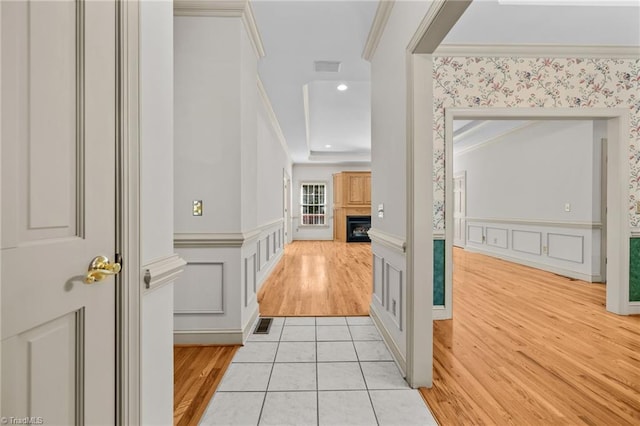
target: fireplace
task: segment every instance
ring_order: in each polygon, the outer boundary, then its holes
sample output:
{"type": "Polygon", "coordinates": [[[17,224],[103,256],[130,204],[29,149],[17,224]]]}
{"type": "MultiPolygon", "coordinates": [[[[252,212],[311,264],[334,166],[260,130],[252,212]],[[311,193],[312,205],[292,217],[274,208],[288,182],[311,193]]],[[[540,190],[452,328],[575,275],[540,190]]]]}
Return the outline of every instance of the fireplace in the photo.
{"type": "Polygon", "coordinates": [[[371,216],[346,216],[346,242],[369,242],[371,241],[368,235],[368,232],[371,227],[371,216]]]}

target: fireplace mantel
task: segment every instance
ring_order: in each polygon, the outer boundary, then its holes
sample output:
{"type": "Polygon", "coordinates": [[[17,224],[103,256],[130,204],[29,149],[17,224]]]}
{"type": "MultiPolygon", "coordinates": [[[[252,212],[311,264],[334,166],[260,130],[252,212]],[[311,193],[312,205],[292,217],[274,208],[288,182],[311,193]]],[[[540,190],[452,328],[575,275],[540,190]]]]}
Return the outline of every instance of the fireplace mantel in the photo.
{"type": "Polygon", "coordinates": [[[334,221],[334,241],[346,242],[346,216],[371,216],[371,172],[341,172],[333,175],[334,221]]]}

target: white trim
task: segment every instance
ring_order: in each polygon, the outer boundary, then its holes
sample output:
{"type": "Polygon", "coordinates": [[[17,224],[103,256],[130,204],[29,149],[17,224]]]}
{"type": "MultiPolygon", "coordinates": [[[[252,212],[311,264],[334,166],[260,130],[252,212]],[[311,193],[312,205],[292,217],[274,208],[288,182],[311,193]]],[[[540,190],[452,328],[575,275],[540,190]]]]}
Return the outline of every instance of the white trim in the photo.
{"type": "Polygon", "coordinates": [[[155,290],[175,281],[176,278],[183,272],[187,262],[177,254],[173,254],[153,261],[143,266],[145,287],[149,291],[155,290]]]}
{"type": "Polygon", "coordinates": [[[445,240],[445,231],[443,230],[434,230],[433,233],[433,240],[445,240]]]}
{"type": "Polygon", "coordinates": [[[264,46],[256,23],[250,2],[246,0],[174,0],[174,16],[188,16],[195,17],[199,16],[210,17],[241,17],[246,30],[257,58],[259,59],[265,56],[264,46]]]}
{"type": "Polygon", "coordinates": [[[534,226],[557,227],[579,229],[603,229],[603,224],[599,222],[575,221],[563,221],[540,219],[503,218],[490,218],[470,217],[466,217],[466,222],[497,223],[503,223],[534,226]]]}
{"type": "Polygon", "coordinates": [[[501,253],[489,250],[484,250],[475,246],[466,246],[465,249],[468,252],[481,254],[497,258],[514,263],[521,264],[530,267],[551,272],[562,276],[576,279],[588,282],[597,283],[602,282],[602,276],[598,274],[596,276],[568,270],[551,265],[540,263],[525,259],[512,257],[501,253]]]}
{"type": "Polygon", "coordinates": [[[432,317],[433,295],[433,251],[432,222],[433,194],[431,190],[424,190],[423,182],[431,182],[433,170],[433,130],[434,114],[432,102],[433,83],[432,79],[433,61],[431,55],[420,55],[407,52],[406,58],[407,80],[407,105],[406,124],[407,128],[406,149],[406,213],[407,217],[406,254],[406,343],[407,382],[414,388],[422,386],[431,387],[433,374],[433,336],[432,317]],[[420,212],[430,212],[425,215],[420,212]]]}
{"type": "Polygon", "coordinates": [[[406,242],[401,238],[377,229],[372,228],[368,231],[368,235],[372,242],[380,244],[385,246],[403,255],[406,251],[406,242]]]}
{"type": "Polygon", "coordinates": [[[433,56],[444,57],[530,57],[585,58],[622,59],[636,59],[640,57],[640,46],[589,45],[568,45],[546,44],[445,44],[438,47],[433,56]]]}
{"type": "Polygon", "coordinates": [[[449,32],[473,0],[433,0],[426,14],[408,45],[407,50],[414,54],[431,54],[437,49],[441,42],[449,32]]]}
{"type": "Polygon", "coordinates": [[[406,377],[407,373],[406,365],[407,367],[406,359],[402,355],[401,351],[391,336],[391,334],[384,325],[380,314],[378,314],[376,306],[372,303],[370,306],[370,316],[383,339],[384,342],[389,349],[397,366],[398,366],[402,374],[406,377]]]}
{"type": "Polygon", "coordinates": [[[451,319],[451,317],[447,315],[447,312],[444,306],[440,305],[434,305],[433,308],[432,317],[434,321],[439,320],[446,320],[451,319]]]}
{"type": "Polygon", "coordinates": [[[629,315],[640,315],[640,302],[629,302],[629,315]]]}
{"type": "MultiPolygon", "coordinates": [[[[628,152],[629,112],[628,108],[507,108],[445,108],[445,163],[449,165],[453,164],[452,139],[454,119],[474,119],[479,120],[520,118],[529,120],[552,119],[608,119],[608,154],[609,164],[607,168],[607,207],[608,211],[606,228],[608,237],[606,250],[608,259],[606,278],[608,284],[606,288],[606,310],[617,314],[626,315],[630,313],[629,290],[629,260],[630,230],[628,224],[628,210],[629,190],[628,186],[629,166],[628,152]]],[[[445,215],[446,238],[445,273],[445,303],[451,300],[452,293],[453,273],[452,255],[453,223],[452,215],[445,215]]],[[[445,174],[445,212],[452,211],[452,195],[453,167],[446,167],[445,174]]]]}
{"type": "Polygon", "coordinates": [[[244,233],[176,233],[174,236],[174,248],[209,248],[226,247],[231,248],[242,247],[245,241],[244,233]]]}
{"type": "Polygon", "coordinates": [[[126,264],[119,278],[121,302],[118,311],[120,318],[119,328],[116,332],[119,338],[117,358],[119,362],[117,399],[116,424],[141,424],[141,335],[142,285],[140,264],[141,260],[140,213],[140,190],[139,87],[139,55],[140,7],[139,2],[116,2],[116,9],[119,15],[120,24],[118,29],[119,73],[119,97],[121,109],[118,113],[119,126],[118,130],[122,145],[119,170],[121,191],[119,211],[120,219],[120,252],[126,264]]]}
{"type": "Polygon", "coordinates": [[[200,330],[174,330],[174,344],[178,345],[182,344],[193,345],[242,345],[244,332],[242,329],[204,329],[200,330]]]}
{"type": "Polygon", "coordinates": [[[377,7],[376,11],[365,45],[362,55],[362,58],[368,61],[372,60],[375,54],[379,42],[384,32],[393,7],[395,3],[395,0],[380,0],[377,7]]]}
{"type": "Polygon", "coordinates": [[[631,228],[630,233],[630,237],[633,238],[640,238],[640,228],[631,228]]]}
{"type": "Polygon", "coordinates": [[[249,319],[249,320],[244,327],[242,333],[242,339],[243,345],[247,340],[252,331],[254,325],[259,315],[259,306],[260,305],[256,304],[252,313],[249,319]]]}
{"type": "Polygon", "coordinates": [[[506,130],[483,141],[455,151],[455,141],[472,134],[476,132],[489,123],[489,121],[484,121],[479,124],[454,136],[454,155],[462,155],[473,151],[494,143],[502,141],[505,137],[529,127],[538,124],[534,121],[530,122],[526,122],[514,128],[506,130]]]}
{"type": "Polygon", "coordinates": [[[282,223],[283,219],[281,218],[267,223],[249,231],[232,233],[174,233],[174,248],[218,248],[222,247],[229,248],[237,248],[249,243],[259,237],[262,232],[277,225],[282,223]]]}
{"type": "Polygon", "coordinates": [[[262,100],[272,127],[285,154],[289,163],[293,162],[286,142],[286,139],[283,133],[277,117],[273,109],[271,102],[262,82],[260,76],[257,76],[257,82],[258,92],[262,100]]]}

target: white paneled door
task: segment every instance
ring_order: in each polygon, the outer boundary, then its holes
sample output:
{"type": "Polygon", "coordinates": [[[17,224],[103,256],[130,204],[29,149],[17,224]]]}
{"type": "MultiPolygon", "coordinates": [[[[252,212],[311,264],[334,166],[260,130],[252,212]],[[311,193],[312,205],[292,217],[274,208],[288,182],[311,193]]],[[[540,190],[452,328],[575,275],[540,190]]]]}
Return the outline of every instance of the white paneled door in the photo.
{"type": "Polygon", "coordinates": [[[2,416],[56,425],[115,424],[115,277],[118,267],[110,262],[93,265],[101,271],[93,275],[94,283],[86,284],[89,265],[94,257],[104,255],[113,263],[115,257],[116,83],[116,7],[113,1],[1,1],[2,143],[2,330],[2,416]]]}
{"type": "Polygon", "coordinates": [[[465,247],[466,243],[466,172],[462,172],[455,175],[453,181],[454,213],[453,211],[454,223],[454,232],[453,245],[460,247],[465,247]]]}

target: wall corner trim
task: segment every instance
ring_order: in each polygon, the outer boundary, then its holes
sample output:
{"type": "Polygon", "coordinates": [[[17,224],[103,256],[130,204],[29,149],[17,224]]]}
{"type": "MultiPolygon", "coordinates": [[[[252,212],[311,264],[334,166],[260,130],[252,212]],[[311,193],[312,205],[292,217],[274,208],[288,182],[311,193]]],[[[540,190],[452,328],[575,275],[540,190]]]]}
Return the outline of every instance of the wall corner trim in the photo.
{"type": "Polygon", "coordinates": [[[286,139],[282,130],[279,122],[272,105],[269,97],[261,80],[260,75],[257,78],[257,83],[258,91],[260,95],[266,110],[269,119],[272,127],[279,141],[281,146],[287,157],[289,163],[292,163],[292,159],[286,141],[286,139]]]}
{"type": "Polygon", "coordinates": [[[145,288],[147,292],[155,290],[162,287],[167,284],[174,282],[177,277],[183,272],[187,262],[177,254],[173,254],[169,256],[155,260],[143,266],[145,288]]]}
{"type": "Polygon", "coordinates": [[[368,35],[362,55],[364,60],[371,61],[374,55],[380,40],[384,32],[394,4],[396,0],[380,0],[368,35]]]}
{"type": "Polygon", "coordinates": [[[368,233],[369,236],[372,242],[381,244],[386,246],[396,251],[404,254],[406,250],[406,241],[401,238],[387,233],[374,228],[371,228],[368,233]]]}
{"type": "Polygon", "coordinates": [[[535,57],[582,58],[625,59],[640,59],[640,46],[591,45],[524,44],[442,44],[434,51],[434,56],[447,57],[535,57]]]}
{"type": "Polygon", "coordinates": [[[174,0],[174,16],[183,16],[228,17],[240,17],[244,25],[257,57],[259,59],[265,56],[264,46],[255,19],[251,5],[248,0],[174,0]]]}

